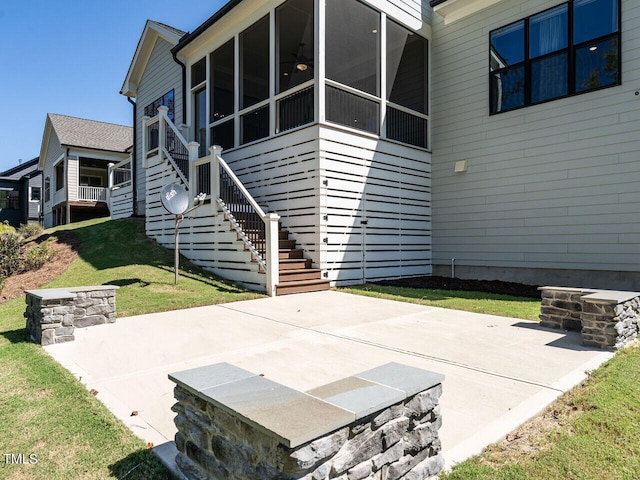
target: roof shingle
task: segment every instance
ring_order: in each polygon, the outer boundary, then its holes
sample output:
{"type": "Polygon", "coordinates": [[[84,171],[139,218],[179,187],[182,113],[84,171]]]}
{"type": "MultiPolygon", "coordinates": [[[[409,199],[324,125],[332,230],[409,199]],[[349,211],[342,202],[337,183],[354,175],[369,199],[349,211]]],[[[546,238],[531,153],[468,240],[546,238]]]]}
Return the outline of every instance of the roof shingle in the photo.
{"type": "Polygon", "coordinates": [[[133,144],[133,131],[132,127],[85,119],[49,113],[48,116],[51,122],[53,128],[58,136],[61,145],[87,148],[107,151],[122,152],[126,152],[133,144]]]}

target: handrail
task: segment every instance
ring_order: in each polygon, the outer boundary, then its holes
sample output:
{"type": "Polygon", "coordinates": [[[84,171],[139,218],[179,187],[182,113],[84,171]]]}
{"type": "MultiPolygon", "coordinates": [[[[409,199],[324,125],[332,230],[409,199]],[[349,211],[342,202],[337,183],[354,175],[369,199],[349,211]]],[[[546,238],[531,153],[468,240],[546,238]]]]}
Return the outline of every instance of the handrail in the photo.
{"type": "Polygon", "coordinates": [[[216,155],[218,161],[220,165],[225,171],[233,181],[238,189],[239,189],[255,211],[263,218],[267,216],[265,213],[252,196],[240,181],[224,159],[220,155],[216,155]]]}

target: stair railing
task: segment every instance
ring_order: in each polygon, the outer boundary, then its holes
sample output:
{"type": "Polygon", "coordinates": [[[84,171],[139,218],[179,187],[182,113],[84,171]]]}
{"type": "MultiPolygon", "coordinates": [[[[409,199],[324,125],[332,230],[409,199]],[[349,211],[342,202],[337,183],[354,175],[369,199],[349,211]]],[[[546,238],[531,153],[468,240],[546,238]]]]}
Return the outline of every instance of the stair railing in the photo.
{"type": "Polygon", "coordinates": [[[256,260],[266,272],[266,288],[269,295],[274,296],[279,279],[279,216],[273,213],[269,214],[265,213],[222,157],[222,147],[210,147],[211,161],[211,194],[224,213],[229,219],[236,231],[256,260]]]}
{"type": "Polygon", "coordinates": [[[189,188],[190,171],[191,162],[198,160],[198,148],[199,144],[196,142],[188,142],[167,115],[169,110],[167,106],[158,106],[158,116],[145,121],[146,132],[144,149],[146,158],[148,152],[153,152],[156,148],[168,162],[180,178],[187,189],[189,188]]]}

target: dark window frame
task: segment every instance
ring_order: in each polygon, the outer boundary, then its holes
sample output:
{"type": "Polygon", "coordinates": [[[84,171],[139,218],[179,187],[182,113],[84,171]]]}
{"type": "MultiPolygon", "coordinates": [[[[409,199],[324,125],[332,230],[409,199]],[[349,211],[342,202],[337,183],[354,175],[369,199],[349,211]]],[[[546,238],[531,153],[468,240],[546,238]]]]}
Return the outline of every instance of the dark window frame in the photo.
{"type": "Polygon", "coordinates": [[[166,93],[147,105],[144,109],[144,116],[154,117],[158,114],[157,109],[160,106],[167,106],[169,110],[168,111],[168,118],[173,122],[175,122],[175,93],[173,88],[166,93]]]}
{"type": "Polygon", "coordinates": [[[489,70],[488,74],[489,86],[489,111],[490,115],[505,113],[536,105],[618,86],[622,84],[622,9],[621,0],[617,0],[617,11],[618,15],[616,31],[586,40],[579,43],[574,43],[574,22],[575,0],[569,0],[529,16],[502,26],[489,32],[489,70]],[[605,42],[610,40],[617,41],[617,81],[609,84],[597,86],[579,91],[576,87],[576,57],[578,51],[588,46],[605,42]],[[530,20],[559,7],[567,4],[567,47],[533,58],[530,57],[530,20]],[[532,101],[532,67],[545,60],[561,54],[566,51],[567,83],[567,91],[565,95],[557,96],[539,101],[532,101]],[[524,55],[524,60],[495,70],[491,69],[492,34],[506,28],[524,21],[524,39],[523,43],[524,55]],[[524,104],[503,110],[497,110],[496,105],[497,100],[493,80],[494,76],[524,69],[524,104]]]}
{"type": "Polygon", "coordinates": [[[40,186],[31,186],[29,192],[29,201],[32,202],[40,202],[42,197],[42,190],[40,186]],[[37,191],[37,195],[35,194],[37,191]],[[33,198],[36,197],[38,198],[33,198]]]}

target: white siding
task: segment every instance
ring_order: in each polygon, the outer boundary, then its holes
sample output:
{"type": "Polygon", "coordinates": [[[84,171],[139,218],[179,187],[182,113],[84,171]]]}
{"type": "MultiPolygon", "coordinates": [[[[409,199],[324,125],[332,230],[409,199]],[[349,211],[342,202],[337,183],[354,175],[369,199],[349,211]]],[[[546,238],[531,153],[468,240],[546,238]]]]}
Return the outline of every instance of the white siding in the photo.
{"type": "Polygon", "coordinates": [[[139,213],[143,213],[146,194],[145,180],[146,176],[143,166],[142,155],[142,144],[144,132],[142,126],[142,121],[145,107],[163,95],[173,89],[174,95],[175,124],[179,125],[183,122],[182,113],[183,104],[181,82],[181,68],[173,59],[171,52],[172,45],[162,38],[158,38],[151,54],[138,88],[138,95],[136,99],[137,109],[137,118],[135,123],[136,133],[136,179],[138,194],[139,213]]]}
{"type": "Polygon", "coordinates": [[[67,174],[65,182],[65,187],[68,192],[68,201],[78,201],[79,171],[79,160],[78,156],[74,155],[69,155],[67,158],[67,174]]]}
{"type": "Polygon", "coordinates": [[[639,272],[640,210],[640,161],[640,96],[634,95],[640,85],[640,4],[634,0],[622,0],[622,85],[493,116],[489,116],[488,53],[489,31],[561,3],[547,0],[514,0],[504,2],[446,26],[437,14],[433,20],[432,66],[433,70],[433,234],[434,265],[449,266],[454,257],[457,267],[506,269],[552,269],[639,272]],[[468,160],[468,172],[454,174],[454,163],[461,160],[468,160]]]}
{"type": "Polygon", "coordinates": [[[60,145],[59,140],[54,130],[51,129],[48,143],[46,151],[47,153],[44,163],[43,174],[43,190],[42,190],[44,222],[44,228],[51,228],[54,224],[54,220],[52,210],[55,205],[55,170],[53,164],[64,152],[60,145]],[[48,203],[44,201],[44,180],[47,176],[50,180],[50,195],[48,203]]]}
{"type": "Polygon", "coordinates": [[[111,219],[119,219],[131,217],[132,213],[133,190],[131,182],[111,190],[109,198],[109,206],[111,219]]]}

